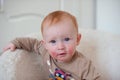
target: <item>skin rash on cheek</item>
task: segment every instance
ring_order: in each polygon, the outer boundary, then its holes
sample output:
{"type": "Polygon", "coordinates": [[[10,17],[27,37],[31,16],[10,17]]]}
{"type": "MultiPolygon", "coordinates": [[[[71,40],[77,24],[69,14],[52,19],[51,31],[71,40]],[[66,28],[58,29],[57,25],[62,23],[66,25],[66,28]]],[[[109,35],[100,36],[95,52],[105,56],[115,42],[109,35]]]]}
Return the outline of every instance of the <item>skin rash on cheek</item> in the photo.
{"type": "Polygon", "coordinates": [[[70,49],[69,47],[69,54],[72,55],[74,54],[75,50],[74,51],[72,46],[70,49]]]}

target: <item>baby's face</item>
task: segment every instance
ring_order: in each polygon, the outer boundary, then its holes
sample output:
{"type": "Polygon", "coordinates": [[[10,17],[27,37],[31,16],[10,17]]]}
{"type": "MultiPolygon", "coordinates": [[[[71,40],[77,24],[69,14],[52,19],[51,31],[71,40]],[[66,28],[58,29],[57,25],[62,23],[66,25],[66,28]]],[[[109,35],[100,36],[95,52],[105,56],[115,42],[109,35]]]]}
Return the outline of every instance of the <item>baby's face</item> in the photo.
{"type": "Polygon", "coordinates": [[[44,27],[43,34],[44,43],[46,48],[51,56],[55,59],[60,62],[69,62],[72,58],[74,54],[76,47],[79,42],[80,38],[80,34],[79,36],[76,30],[76,29],[71,21],[63,21],[58,23],[57,23],[53,25],[47,27],[47,26],[44,27]]]}

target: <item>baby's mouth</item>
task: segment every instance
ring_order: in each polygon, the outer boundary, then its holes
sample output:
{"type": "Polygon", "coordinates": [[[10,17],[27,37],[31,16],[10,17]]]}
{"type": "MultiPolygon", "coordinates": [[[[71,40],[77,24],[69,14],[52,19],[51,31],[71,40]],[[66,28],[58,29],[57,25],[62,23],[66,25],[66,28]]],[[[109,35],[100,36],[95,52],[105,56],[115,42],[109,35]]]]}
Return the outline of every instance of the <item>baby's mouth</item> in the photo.
{"type": "Polygon", "coordinates": [[[62,56],[67,54],[65,53],[60,53],[57,55],[61,55],[62,56]]]}

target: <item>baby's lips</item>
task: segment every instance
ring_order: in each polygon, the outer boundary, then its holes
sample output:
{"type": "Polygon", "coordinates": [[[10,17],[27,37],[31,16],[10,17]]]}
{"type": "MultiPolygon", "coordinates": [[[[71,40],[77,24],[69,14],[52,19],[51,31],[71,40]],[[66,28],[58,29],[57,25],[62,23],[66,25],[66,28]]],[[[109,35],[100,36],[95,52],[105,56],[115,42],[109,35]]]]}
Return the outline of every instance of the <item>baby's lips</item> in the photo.
{"type": "Polygon", "coordinates": [[[65,55],[67,53],[59,53],[59,55],[65,55]]]}

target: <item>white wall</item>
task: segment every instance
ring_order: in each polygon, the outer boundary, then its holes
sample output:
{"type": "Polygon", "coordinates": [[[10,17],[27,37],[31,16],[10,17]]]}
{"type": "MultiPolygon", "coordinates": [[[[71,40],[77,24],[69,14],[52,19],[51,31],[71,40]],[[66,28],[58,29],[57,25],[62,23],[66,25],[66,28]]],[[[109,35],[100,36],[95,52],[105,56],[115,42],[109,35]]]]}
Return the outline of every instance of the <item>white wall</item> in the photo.
{"type": "Polygon", "coordinates": [[[44,0],[4,0],[4,4],[3,9],[4,11],[0,13],[0,53],[2,50],[2,48],[8,44],[10,40],[15,39],[13,38],[21,36],[36,32],[40,32],[40,26],[41,22],[44,17],[44,15],[45,15],[49,12],[60,8],[59,5],[59,1],[53,0],[52,1],[46,0],[42,1],[44,0]],[[55,5],[52,5],[53,4],[55,5]]]}
{"type": "Polygon", "coordinates": [[[78,21],[79,27],[85,28],[89,29],[87,28],[95,28],[95,11],[94,13],[95,9],[95,1],[93,0],[63,0],[65,1],[64,5],[65,3],[64,10],[68,11],[72,13],[76,16],[78,21]]]}
{"type": "Polygon", "coordinates": [[[96,28],[99,30],[105,31],[117,34],[120,34],[120,0],[97,0],[96,9],[96,28]]]}

